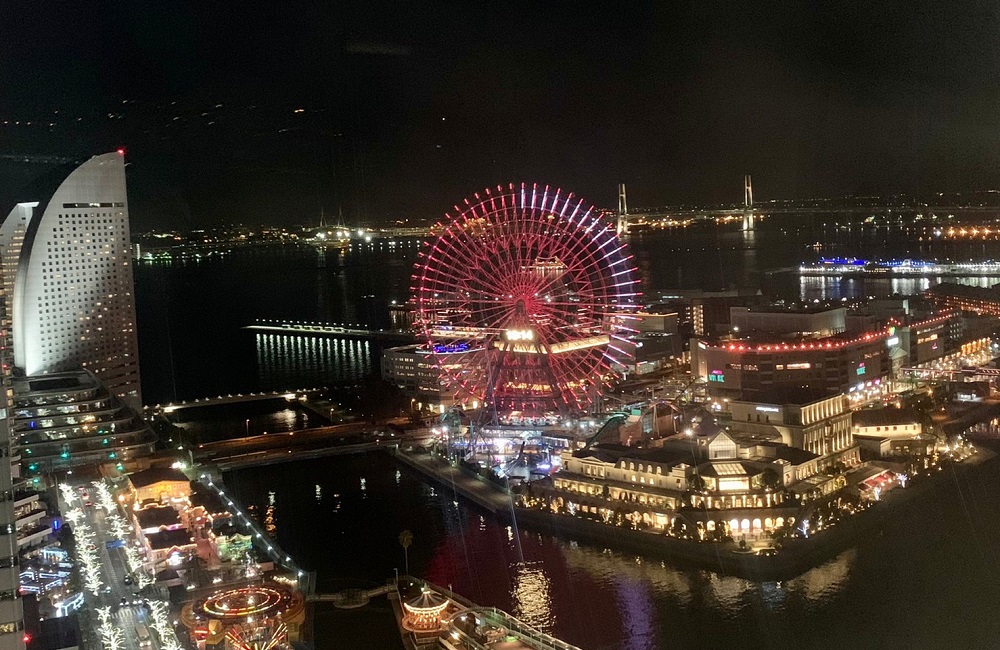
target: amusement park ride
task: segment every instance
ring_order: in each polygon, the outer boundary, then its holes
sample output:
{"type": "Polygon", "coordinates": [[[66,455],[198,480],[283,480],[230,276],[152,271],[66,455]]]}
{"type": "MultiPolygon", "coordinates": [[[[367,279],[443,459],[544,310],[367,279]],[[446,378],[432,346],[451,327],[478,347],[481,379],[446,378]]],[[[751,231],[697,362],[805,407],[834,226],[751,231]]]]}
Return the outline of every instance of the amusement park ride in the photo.
{"type": "MultiPolygon", "coordinates": [[[[626,243],[619,239],[615,227],[582,200],[547,186],[511,184],[480,192],[467,199],[433,229],[433,237],[422,246],[413,274],[417,321],[446,388],[455,393],[456,404],[470,416],[470,432],[463,442],[469,457],[484,447],[492,465],[496,439],[501,437],[516,460],[523,457],[530,438],[524,423],[533,423],[535,431],[582,418],[598,409],[602,390],[618,378],[618,369],[627,363],[631,321],[640,295],[633,260],[626,243]]],[[[443,417],[443,427],[455,435],[461,426],[453,411],[443,417]]]]}

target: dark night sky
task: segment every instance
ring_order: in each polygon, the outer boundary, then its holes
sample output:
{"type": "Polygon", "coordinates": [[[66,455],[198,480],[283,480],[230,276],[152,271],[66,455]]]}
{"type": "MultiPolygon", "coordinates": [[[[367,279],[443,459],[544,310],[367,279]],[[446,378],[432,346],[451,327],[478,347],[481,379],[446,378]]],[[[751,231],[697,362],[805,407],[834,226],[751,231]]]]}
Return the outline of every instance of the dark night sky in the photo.
{"type": "Polygon", "coordinates": [[[374,221],[438,216],[467,194],[500,181],[536,180],[566,187],[600,205],[614,205],[616,182],[627,181],[633,206],[738,201],[743,173],[753,173],[756,194],[763,199],[903,192],[959,191],[1000,187],[1000,31],[999,4],[916,0],[894,3],[678,1],[642,2],[292,2],[240,3],[146,0],[71,2],[4,0],[0,7],[0,123],[0,154],[53,154],[76,157],[127,145],[134,227],[184,227],[224,221],[301,223],[342,206],[346,217],[374,221]]]}

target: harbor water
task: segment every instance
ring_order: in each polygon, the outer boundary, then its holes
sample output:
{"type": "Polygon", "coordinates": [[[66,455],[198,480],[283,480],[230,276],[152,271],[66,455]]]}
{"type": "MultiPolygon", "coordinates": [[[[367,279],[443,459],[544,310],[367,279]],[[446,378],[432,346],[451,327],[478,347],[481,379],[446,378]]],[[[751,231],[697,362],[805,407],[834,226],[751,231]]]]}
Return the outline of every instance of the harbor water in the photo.
{"type": "MultiPolygon", "coordinates": [[[[718,648],[727,646],[837,648],[991,648],[1000,643],[1000,463],[994,461],[958,477],[849,551],[784,584],[725,577],[708,571],[680,569],[658,559],[622,553],[503,524],[399,466],[388,455],[364,453],[228,473],[225,482],[299,564],[316,571],[320,592],[379,583],[408,567],[397,537],[404,528],[413,531],[408,572],[451,587],[479,604],[497,606],[546,631],[587,649],[718,648]]],[[[372,341],[262,334],[242,329],[256,319],[284,319],[388,326],[388,305],[407,300],[416,241],[375,241],[332,252],[294,246],[245,250],[199,262],[137,265],[137,301],[144,397],[147,404],[240,392],[351,384],[378,367],[380,347],[372,341]]],[[[1000,259],[1000,241],[922,241],[906,230],[845,230],[821,223],[768,221],[751,238],[730,230],[667,231],[634,236],[630,239],[646,294],[651,299],[678,289],[754,287],[789,300],[835,300],[920,291],[941,278],[801,278],[791,273],[767,274],[766,270],[833,256],[1000,259]]],[[[374,603],[356,612],[317,612],[317,639],[366,638],[376,648],[398,645],[398,635],[385,604],[374,603]]],[[[229,437],[247,429],[300,428],[309,413],[246,409],[188,423],[205,436],[229,437]]]]}

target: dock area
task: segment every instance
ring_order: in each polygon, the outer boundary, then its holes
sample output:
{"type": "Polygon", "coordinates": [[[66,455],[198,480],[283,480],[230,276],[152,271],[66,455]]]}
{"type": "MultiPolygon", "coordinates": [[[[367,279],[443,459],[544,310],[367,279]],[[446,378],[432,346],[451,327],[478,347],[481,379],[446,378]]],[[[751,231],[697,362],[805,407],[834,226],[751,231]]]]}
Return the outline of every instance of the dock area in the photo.
{"type": "Polygon", "coordinates": [[[259,321],[251,325],[246,326],[242,329],[266,333],[279,334],[298,336],[327,336],[408,342],[416,342],[416,337],[411,332],[388,329],[373,329],[360,325],[289,321],[259,321]]]}
{"type": "Polygon", "coordinates": [[[401,576],[388,594],[404,646],[408,650],[442,648],[449,650],[581,650],[577,647],[539,630],[494,607],[483,607],[450,590],[411,576],[401,576]]]}
{"type": "Polygon", "coordinates": [[[914,260],[865,260],[853,258],[835,258],[822,260],[818,263],[801,265],[787,270],[806,276],[819,276],[838,277],[846,275],[880,275],[898,277],[929,277],[933,276],[950,277],[1000,277],[1000,262],[945,262],[914,260]]]}

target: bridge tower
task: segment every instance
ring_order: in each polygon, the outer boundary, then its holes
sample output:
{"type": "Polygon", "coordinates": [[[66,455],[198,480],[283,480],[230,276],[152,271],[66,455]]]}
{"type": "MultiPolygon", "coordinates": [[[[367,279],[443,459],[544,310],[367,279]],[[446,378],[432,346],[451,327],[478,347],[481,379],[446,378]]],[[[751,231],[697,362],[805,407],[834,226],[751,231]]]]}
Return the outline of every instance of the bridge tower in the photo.
{"type": "Polygon", "coordinates": [[[617,235],[622,236],[627,235],[629,231],[627,203],[626,187],[624,183],[619,183],[618,188],[619,195],[618,200],[617,235]]]}
{"type": "Polygon", "coordinates": [[[743,222],[742,231],[753,231],[755,227],[755,216],[753,208],[753,199],[751,175],[745,175],[744,192],[744,205],[743,222]]]}

